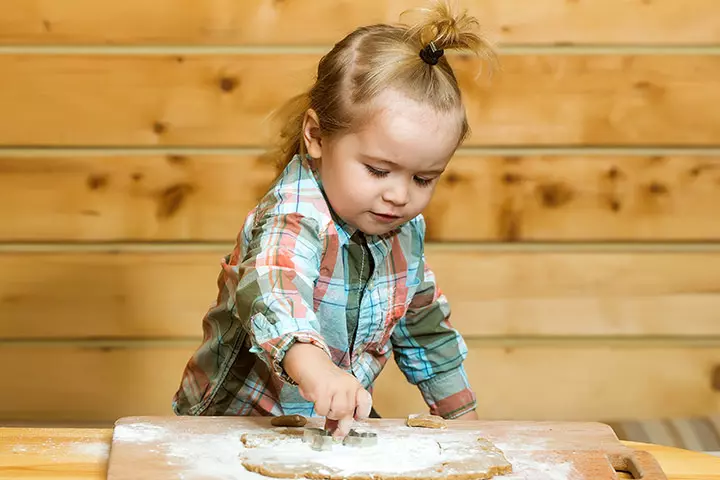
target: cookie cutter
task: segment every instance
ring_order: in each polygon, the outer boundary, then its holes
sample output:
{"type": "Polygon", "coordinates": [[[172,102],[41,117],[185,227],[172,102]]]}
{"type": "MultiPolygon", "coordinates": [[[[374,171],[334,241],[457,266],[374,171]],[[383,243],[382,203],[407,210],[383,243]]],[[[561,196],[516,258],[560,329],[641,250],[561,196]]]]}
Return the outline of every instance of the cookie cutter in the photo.
{"type": "MultiPolygon", "coordinates": [[[[339,443],[339,440],[334,439],[329,431],[319,428],[306,428],[303,433],[303,443],[309,443],[312,449],[318,451],[324,451],[331,450],[334,444],[339,443]]],[[[359,447],[368,447],[377,445],[377,434],[372,432],[368,432],[351,429],[347,436],[343,439],[342,443],[344,446],[359,447]]]]}
{"type": "Polygon", "coordinates": [[[350,431],[343,441],[343,445],[349,446],[360,447],[369,447],[377,445],[377,434],[372,432],[361,431],[352,429],[350,431]]]}
{"type": "Polygon", "coordinates": [[[334,443],[336,442],[329,431],[319,428],[306,428],[303,433],[303,443],[309,443],[312,449],[318,451],[322,451],[331,450],[334,443]]]}

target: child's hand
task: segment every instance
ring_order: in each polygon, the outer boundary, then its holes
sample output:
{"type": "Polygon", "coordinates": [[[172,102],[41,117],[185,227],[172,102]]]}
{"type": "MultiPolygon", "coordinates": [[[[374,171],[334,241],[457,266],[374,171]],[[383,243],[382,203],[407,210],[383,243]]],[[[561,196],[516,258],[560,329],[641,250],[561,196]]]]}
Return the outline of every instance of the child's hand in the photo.
{"type": "Polygon", "coordinates": [[[306,400],[314,402],[316,413],[326,417],[325,428],[336,437],[342,438],[347,435],[355,419],[363,419],[369,416],[372,400],[370,395],[353,376],[332,365],[326,372],[319,372],[308,380],[300,384],[300,393],[306,400]]]}
{"type": "Polygon", "coordinates": [[[364,419],[368,417],[372,406],[372,397],[353,376],[345,372],[333,364],[323,351],[314,346],[307,344],[296,344],[287,352],[284,363],[286,372],[298,383],[301,395],[307,400],[315,403],[315,411],[320,415],[326,417],[326,429],[333,432],[333,437],[343,437],[347,435],[355,419],[364,419]]]}

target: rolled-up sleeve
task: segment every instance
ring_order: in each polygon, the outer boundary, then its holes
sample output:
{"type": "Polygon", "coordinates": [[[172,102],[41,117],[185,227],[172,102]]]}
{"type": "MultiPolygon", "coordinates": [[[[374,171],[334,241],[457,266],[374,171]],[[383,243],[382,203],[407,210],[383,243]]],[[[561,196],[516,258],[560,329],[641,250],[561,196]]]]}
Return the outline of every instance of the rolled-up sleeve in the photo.
{"type": "Polygon", "coordinates": [[[405,317],[398,323],[391,337],[396,362],[408,381],[419,388],[432,413],[449,419],[458,417],[476,408],[476,397],[470,386],[463,364],[467,356],[467,347],[460,333],[452,327],[449,321],[450,308],[446,298],[438,288],[434,276],[423,255],[420,277],[421,282],[410,304],[405,317]]]}
{"type": "Polygon", "coordinates": [[[313,344],[330,355],[329,349],[320,332],[320,326],[312,307],[314,285],[318,277],[323,248],[323,240],[316,221],[296,213],[267,216],[257,221],[241,267],[243,273],[237,285],[236,296],[239,317],[251,340],[251,351],[256,354],[276,373],[286,382],[294,383],[281,366],[287,350],[296,342],[313,344]]]}

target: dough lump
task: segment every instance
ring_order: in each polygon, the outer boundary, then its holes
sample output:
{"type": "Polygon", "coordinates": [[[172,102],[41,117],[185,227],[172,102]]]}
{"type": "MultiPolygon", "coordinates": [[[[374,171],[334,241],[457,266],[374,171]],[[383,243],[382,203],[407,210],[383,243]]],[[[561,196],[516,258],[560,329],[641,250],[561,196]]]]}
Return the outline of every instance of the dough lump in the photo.
{"type": "Polygon", "coordinates": [[[421,414],[412,414],[408,416],[406,422],[407,426],[412,427],[430,428],[439,429],[444,429],[448,426],[445,421],[442,417],[437,416],[427,413],[421,414]]]}
{"type": "Polygon", "coordinates": [[[291,415],[286,415],[274,417],[271,421],[271,425],[278,427],[302,427],[307,424],[307,420],[304,416],[296,414],[291,415]]]}

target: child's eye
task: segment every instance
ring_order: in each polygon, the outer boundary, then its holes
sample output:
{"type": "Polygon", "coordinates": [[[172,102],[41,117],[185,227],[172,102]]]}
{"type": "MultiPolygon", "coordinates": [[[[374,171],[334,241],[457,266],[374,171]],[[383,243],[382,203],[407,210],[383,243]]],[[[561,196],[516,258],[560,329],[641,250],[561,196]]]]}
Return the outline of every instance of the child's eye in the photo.
{"type": "Polygon", "coordinates": [[[386,176],[389,172],[387,171],[379,170],[369,165],[365,165],[366,168],[371,175],[381,178],[386,176]]]}
{"type": "Polygon", "coordinates": [[[430,185],[433,181],[435,179],[427,179],[419,177],[414,177],[414,181],[420,186],[422,187],[426,187],[430,185]]]}

